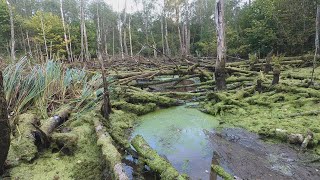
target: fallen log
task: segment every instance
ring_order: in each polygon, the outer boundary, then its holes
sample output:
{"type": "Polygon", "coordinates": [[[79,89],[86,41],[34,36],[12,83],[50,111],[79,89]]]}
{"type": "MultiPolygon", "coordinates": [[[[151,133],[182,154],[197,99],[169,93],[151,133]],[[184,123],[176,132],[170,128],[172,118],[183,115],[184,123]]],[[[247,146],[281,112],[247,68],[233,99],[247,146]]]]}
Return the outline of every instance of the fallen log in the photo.
{"type": "Polygon", "coordinates": [[[122,163],[121,164],[122,157],[115,146],[113,144],[113,140],[109,134],[110,133],[107,133],[105,128],[102,124],[98,119],[94,119],[94,123],[96,134],[98,138],[97,143],[101,148],[103,157],[106,162],[106,164],[111,173],[112,178],[116,180],[127,180],[129,179],[124,170],[124,167],[122,163]]]}
{"type": "Polygon", "coordinates": [[[225,171],[221,166],[217,165],[212,165],[211,167],[216,174],[221,177],[225,180],[233,180],[234,178],[234,177],[225,171]]]}
{"type": "Polygon", "coordinates": [[[47,120],[43,123],[40,129],[49,137],[51,137],[50,136],[56,128],[62,124],[66,121],[67,121],[70,115],[71,111],[71,107],[68,106],[61,109],[61,110],[56,113],[57,114],[47,120]]]}
{"type": "Polygon", "coordinates": [[[11,143],[12,147],[12,150],[16,157],[20,160],[28,162],[32,161],[38,155],[38,151],[37,144],[42,144],[41,140],[45,140],[41,138],[38,137],[42,136],[40,135],[35,127],[35,125],[39,124],[39,121],[34,114],[26,113],[19,116],[18,115],[18,119],[17,132],[18,132],[17,137],[13,139],[11,143]]]}
{"type": "Polygon", "coordinates": [[[184,175],[180,175],[178,171],[167,161],[162,157],[154,150],[153,150],[143,138],[141,135],[137,135],[132,139],[131,143],[132,145],[136,150],[139,156],[141,157],[138,159],[146,163],[150,168],[152,170],[160,174],[161,179],[172,180],[177,180],[175,179],[182,180],[186,179],[188,178],[184,175]]]}

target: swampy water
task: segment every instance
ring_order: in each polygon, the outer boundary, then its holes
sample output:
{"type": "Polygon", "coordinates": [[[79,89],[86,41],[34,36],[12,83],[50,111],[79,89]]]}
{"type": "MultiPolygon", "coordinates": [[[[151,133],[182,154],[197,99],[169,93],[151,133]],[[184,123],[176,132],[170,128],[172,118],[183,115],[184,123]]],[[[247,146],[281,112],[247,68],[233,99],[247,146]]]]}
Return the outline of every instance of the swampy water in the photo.
{"type": "Polygon", "coordinates": [[[142,135],[152,148],[153,148],[161,155],[168,159],[171,163],[179,172],[188,174],[193,179],[209,179],[210,173],[210,166],[212,161],[213,151],[214,151],[210,143],[210,138],[204,133],[207,131],[212,131],[219,124],[215,117],[205,114],[195,109],[184,107],[186,106],[179,106],[160,110],[140,117],[140,119],[131,136],[133,137],[138,134],[142,135]]]}

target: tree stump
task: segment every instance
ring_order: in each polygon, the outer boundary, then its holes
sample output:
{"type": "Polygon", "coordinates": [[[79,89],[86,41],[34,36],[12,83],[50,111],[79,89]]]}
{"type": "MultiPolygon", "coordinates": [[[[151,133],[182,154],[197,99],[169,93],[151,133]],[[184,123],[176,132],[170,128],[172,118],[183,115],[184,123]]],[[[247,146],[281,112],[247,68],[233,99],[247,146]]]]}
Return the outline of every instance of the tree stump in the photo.
{"type": "Polygon", "coordinates": [[[274,69],[273,70],[273,78],[272,85],[278,84],[279,82],[281,70],[280,72],[280,65],[275,65],[274,69]]]}
{"type": "Polygon", "coordinates": [[[4,164],[6,160],[10,145],[10,127],[8,117],[7,109],[7,105],[5,97],[3,83],[3,78],[1,70],[0,72],[0,174],[2,174],[4,164]]]}

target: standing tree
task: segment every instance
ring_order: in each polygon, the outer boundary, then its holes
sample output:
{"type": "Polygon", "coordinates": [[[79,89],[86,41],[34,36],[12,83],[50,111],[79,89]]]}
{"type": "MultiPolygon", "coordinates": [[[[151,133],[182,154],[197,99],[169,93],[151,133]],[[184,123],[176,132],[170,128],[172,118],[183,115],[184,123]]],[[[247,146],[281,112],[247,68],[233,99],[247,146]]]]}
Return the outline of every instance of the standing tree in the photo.
{"type": "Polygon", "coordinates": [[[63,0],[60,0],[60,5],[61,17],[64,33],[64,40],[66,48],[68,60],[70,62],[71,60],[69,48],[68,43],[68,39],[66,29],[64,17],[63,6],[63,0]]]}
{"type": "Polygon", "coordinates": [[[320,5],[317,5],[316,23],[316,28],[315,45],[315,53],[313,63],[313,68],[312,72],[311,83],[313,83],[314,79],[314,73],[315,71],[317,58],[318,58],[320,53],[319,52],[319,35],[320,21],[319,23],[320,19],[320,5]]]}
{"type": "Polygon", "coordinates": [[[14,20],[12,7],[10,2],[8,1],[10,0],[6,0],[8,7],[10,18],[11,35],[11,46],[10,44],[11,48],[10,46],[11,50],[11,57],[12,61],[15,61],[15,37],[14,24],[14,20]]]}
{"type": "Polygon", "coordinates": [[[215,75],[216,87],[218,91],[221,90],[225,90],[226,88],[226,73],[225,69],[226,59],[226,51],[225,32],[224,12],[224,0],[217,0],[216,2],[215,17],[217,36],[217,57],[215,69],[215,75]]]}
{"type": "Polygon", "coordinates": [[[4,92],[3,79],[2,73],[0,70],[0,174],[2,174],[3,167],[7,156],[10,144],[10,128],[8,119],[7,106],[7,105],[4,92]]]}

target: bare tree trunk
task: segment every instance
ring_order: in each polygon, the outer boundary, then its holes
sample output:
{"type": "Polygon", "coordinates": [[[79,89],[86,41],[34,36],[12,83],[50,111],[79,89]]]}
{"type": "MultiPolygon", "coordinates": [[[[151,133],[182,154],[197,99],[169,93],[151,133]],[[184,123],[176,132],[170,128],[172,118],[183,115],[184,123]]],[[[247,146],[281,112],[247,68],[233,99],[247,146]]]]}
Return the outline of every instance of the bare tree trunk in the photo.
{"type": "Polygon", "coordinates": [[[25,54],[27,54],[27,50],[26,41],[22,27],[20,27],[21,32],[21,36],[22,40],[21,39],[23,47],[25,54]]]}
{"type": "MultiPolygon", "coordinates": [[[[178,33],[180,48],[180,52],[182,56],[184,53],[183,48],[183,44],[181,34],[180,24],[180,20],[179,15],[180,17],[179,12],[180,14],[179,9],[179,7],[176,7],[176,20],[178,33]]],[[[178,6],[177,4],[176,6],[178,6]]]]}
{"type": "Polygon", "coordinates": [[[185,51],[186,55],[189,55],[190,53],[190,28],[189,13],[190,13],[189,10],[189,4],[188,0],[186,0],[185,4],[186,8],[186,19],[185,34],[185,51]]]}
{"type": "Polygon", "coordinates": [[[28,31],[26,31],[26,35],[28,47],[29,52],[30,56],[33,56],[31,47],[30,42],[29,35],[28,31]]]}
{"type": "Polygon", "coordinates": [[[130,50],[130,56],[133,57],[133,51],[132,40],[131,25],[131,16],[129,16],[129,36],[130,50]]]}
{"type": "Polygon", "coordinates": [[[69,62],[71,61],[69,48],[68,43],[68,38],[67,36],[65,23],[63,9],[63,0],[60,0],[60,4],[61,18],[64,31],[64,40],[67,53],[67,57],[69,62]]]}
{"type": "Polygon", "coordinates": [[[80,19],[81,25],[80,23],[81,37],[81,47],[80,60],[83,61],[84,61],[85,52],[84,41],[84,0],[81,0],[80,3],[80,19]]]}
{"type": "Polygon", "coordinates": [[[320,21],[319,23],[320,19],[320,5],[317,5],[317,9],[316,22],[316,28],[315,45],[315,53],[313,63],[313,68],[312,72],[311,83],[313,83],[314,79],[314,74],[316,66],[316,62],[318,58],[320,53],[319,50],[320,46],[319,48],[319,35],[320,21]]]}
{"type": "Polygon", "coordinates": [[[127,16],[127,12],[126,14],[127,8],[127,0],[125,0],[124,16],[123,25],[123,42],[125,54],[127,57],[128,53],[127,40],[127,18],[126,20],[127,16]]]}
{"type": "Polygon", "coordinates": [[[107,59],[109,59],[108,45],[107,40],[107,36],[108,30],[109,29],[105,28],[104,37],[103,35],[104,39],[104,52],[106,56],[107,59]]]}
{"type": "Polygon", "coordinates": [[[112,46],[113,50],[112,48],[113,52],[112,50],[112,55],[114,58],[115,52],[115,36],[114,27],[113,29],[113,33],[112,44],[113,48],[112,46]]]}
{"type": "Polygon", "coordinates": [[[14,62],[16,58],[15,55],[15,37],[14,22],[13,12],[12,7],[9,1],[10,0],[6,0],[8,6],[10,18],[10,22],[11,36],[10,46],[11,50],[10,53],[11,51],[11,58],[13,62],[14,62]]]}
{"type": "Polygon", "coordinates": [[[90,55],[88,45],[88,41],[86,27],[85,22],[84,24],[84,35],[85,49],[85,57],[86,61],[89,61],[90,59],[90,55]]]}
{"type": "Polygon", "coordinates": [[[122,32],[121,17],[119,13],[119,38],[120,48],[121,58],[124,59],[123,47],[122,40],[122,32]]]}
{"type": "Polygon", "coordinates": [[[99,4],[97,2],[97,8],[96,6],[97,15],[96,13],[97,17],[97,25],[96,29],[97,33],[96,32],[97,36],[97,53],[101,53],[101,37],[100,22],[99,8],[99,4]]]}
{"type": "Polygon", "coordinates": [[[217,35],[217,57],[215,69],[215,74],[216,86],[217,90],[225,90],[226,88],[226,73],[225,69],[226,59],[226,52],[225,35],[225,31],[224,12],[224,0],[217,0],[216,3],[215,15],[215,19],[217,35]]]}
{"type": "Polygon", "coordinates": [[[72,48],[72,44],[71,37],[70,29],[69,25],[67,26],[68,32],[68,37],[70,41],[69,46],[70,56],[72,63],[74,60],[72,48]]]}
{"type": "Polygon", "coordinates": [[[165,50],[164,39],[164,33],[163,18],[164,18],[163,15],[162,13],[160,22],[161,24],[161,36],[162,50],[162,54],[165,54],[165,50]]]}
{"type": "Polygon", "coordinates": [[[47,58],[46,58],[48,61],[48,54],[49,56],[48,52],[48,49],[46,37],[45,28],[43,20],[43,12],[41,12],[41,18],[40,16],[41,25],[43,36],[44,43],[45,47],[46,56],[47,58]]]}
{"type": "Polygon", "coordinates": [[[10,145],[10,127],[8,117],[7,109],[7,105],[4,92],[3,79],[2,73],[0,70],[0,175],[1,175],[3,171],[3,167],[6,160],[10,145]]]}
{"type": "Polygon", "coordinates": [[[171,56],[171,52],[169,47],[168,36],[168,27],[166,14],[166,10],[165,9],[164,15],[165,15],[164,19],[165,23],[165,36],[166,50],[166,54],[169,56],[171,56]]]}

